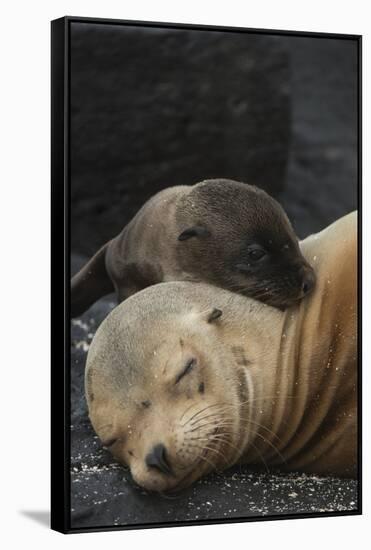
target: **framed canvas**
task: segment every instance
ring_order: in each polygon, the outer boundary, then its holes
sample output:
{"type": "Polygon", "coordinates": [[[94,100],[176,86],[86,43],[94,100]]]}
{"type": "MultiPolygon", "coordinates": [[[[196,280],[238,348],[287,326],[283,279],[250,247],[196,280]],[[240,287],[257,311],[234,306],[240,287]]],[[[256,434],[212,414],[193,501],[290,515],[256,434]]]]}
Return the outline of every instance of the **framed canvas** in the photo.
{"type": "Polygon", "coordinates": [[[52,527],[62,533],[357,514],[361,514],[361,374],[359,362],[360,253],[361,149],[361,36],[66,17],[52,21],[52,527]]]}

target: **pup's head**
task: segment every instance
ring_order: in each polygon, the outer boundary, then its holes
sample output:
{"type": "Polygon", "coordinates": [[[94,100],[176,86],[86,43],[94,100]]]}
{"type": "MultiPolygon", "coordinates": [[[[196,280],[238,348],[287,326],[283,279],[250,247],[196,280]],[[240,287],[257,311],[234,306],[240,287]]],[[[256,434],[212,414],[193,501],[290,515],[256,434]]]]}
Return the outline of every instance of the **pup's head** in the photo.
{"type": "Polygon", "coordinates": [[[247,184],[226,180],[207,180],[192,188],[189,194],[180,200],[177,213],[179,232],[178,236],[177,259],[185,273],[190,273],[190,278],[212,283],[223,288],[249,296],[275,307],[284,308],[292,305],[310,292],[316,282],[313,270],[301,253],[296,236],[286,214],[278,202],[262,190],[247,184]]]}
{"type": "Polygon", "coordinates": [[[161,492],[181,489],[215,468],[222,469],[238,460],[240,430],[242,425],[239,413],[243,414],[245,427],[247,414],[241,403],[247,401],[248,386],[239,377],[235,358],[220,336],[223,313],[219,308],[199,307],[189,298],[195,289],[191,288],[186,298],[187,287],[195,286],[188,283],[167,283],[151,287],[131,297],[115,309],[102,324],[94,338],[89,351],[86,370],[86,394],[91,422],[102,442],[121,463],[128,466],[136,483],[147,490],[161,492]]]}

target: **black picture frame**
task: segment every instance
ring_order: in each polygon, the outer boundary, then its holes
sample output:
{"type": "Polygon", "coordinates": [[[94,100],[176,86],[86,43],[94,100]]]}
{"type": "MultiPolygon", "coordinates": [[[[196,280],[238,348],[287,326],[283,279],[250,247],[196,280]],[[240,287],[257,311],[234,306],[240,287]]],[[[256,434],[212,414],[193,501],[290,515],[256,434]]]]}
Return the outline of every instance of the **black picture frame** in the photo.
{"type": "Polygon", "coordinates": [[[358,515],[362,513],[362,445],[360,435],[358,441],[358,479],[359,483],[357,508],[355,510],[240,518],[221,518],[217,520],[197,520],[127,525],[80,528],[71,527],[70,514],[71,503],[70,498],[71,485],[70,472],[70,381],[70,298],[69,294],[71,270],[70,260],[71,238],[70,217],[71,139],[71,63],[70,32],[72,23],[92,23],[102,25],[138,26],[152,28],[184,29],[277,35],[282,36],[294,36],[321,37],[351,40],[357,42],[358,60],[358,189],[358,303],[359,307],[358,320],[359,324],[358,343],[359,366],[358,375],[358,433],[362,434],[362,370],[361,365],[362,271],[362,108],[362,37],[358,35],[241,28],[122,20],[78,17],[62,17],[51,22],[51,207],[52,211],[51,290],[51,528],[64,533],[70,533],[207,524],[258,521],[312,517],[325,517],[349,515],[358,515]]]}

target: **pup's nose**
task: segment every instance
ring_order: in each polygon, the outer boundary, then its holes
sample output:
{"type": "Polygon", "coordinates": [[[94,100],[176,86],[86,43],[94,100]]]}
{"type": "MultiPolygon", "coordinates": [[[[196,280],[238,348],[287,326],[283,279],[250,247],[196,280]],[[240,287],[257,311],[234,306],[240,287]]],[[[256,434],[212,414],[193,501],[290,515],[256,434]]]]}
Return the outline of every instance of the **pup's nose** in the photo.
{"type": "Polygon", "coordinates": [[[160,443],[153,447],[153,449],[149,452],[145,458],[146,465],[150,468],[154,468],[160,471],[165,474],[169,475],[173,475],[173,472],[168,460],[167,453],[166,449],[164,445],[160,443]]]}
{"type": "Polygon", "coordinates": [[[316,280],[314,272],[312,270],[308,270],[304,276],[302,282],[302,290],[304,295],[308,294],[313,288],[315,286],[315,282],[316,280]]]}

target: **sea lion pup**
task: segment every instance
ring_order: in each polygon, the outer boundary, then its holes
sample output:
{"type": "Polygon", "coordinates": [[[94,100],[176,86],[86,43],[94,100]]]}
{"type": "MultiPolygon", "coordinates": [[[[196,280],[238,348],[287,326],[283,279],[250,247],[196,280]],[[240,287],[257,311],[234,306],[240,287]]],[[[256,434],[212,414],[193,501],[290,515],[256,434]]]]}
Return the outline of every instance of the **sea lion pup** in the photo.
{"type": "Polygon", "coordinates": [[[320,233],[304,240],[301,247],[307,259],[314,261],[317,283],[313,293],[297,305],[283,312],[254,300],[204,283],[170,282],[150,287],[131,297],[112,311],[98,329],[88,353],[85,384],[90,419],[104,446],[108,447],[119,461],[129,466],[134,480],[145,489],[156,491],[179,490],[214,469],[223,469],[238,462],[263,464],[286,470],[317,473],[321,475],[354,476],[357,470],[356,419],[357,413],[356,213],[339,220],[320,233]]]}
{"type": "Polygon", "coordinates": [[[71,317],[80,315],[99,298],[115,290],[119,302],[144,288],[157,283],[176,280],[201,281],[250,296],[276,307],[287,307],[300,299],[311,290],[315,283],[313,270],[303,257],[299,248],[297,238],[283,209],[275,200],[262,190],[252,186],[230,180],[217,179],[204,181],[193,186],[179,186],[166,189],[158,193],[147,202],[119,235],[104,245],[90,261],[71,279],[71,317]]]}

